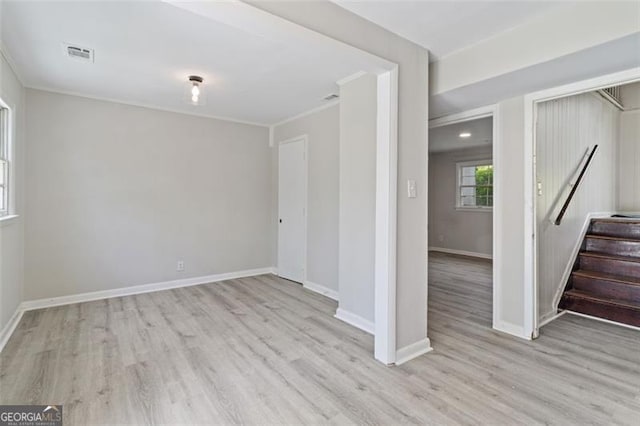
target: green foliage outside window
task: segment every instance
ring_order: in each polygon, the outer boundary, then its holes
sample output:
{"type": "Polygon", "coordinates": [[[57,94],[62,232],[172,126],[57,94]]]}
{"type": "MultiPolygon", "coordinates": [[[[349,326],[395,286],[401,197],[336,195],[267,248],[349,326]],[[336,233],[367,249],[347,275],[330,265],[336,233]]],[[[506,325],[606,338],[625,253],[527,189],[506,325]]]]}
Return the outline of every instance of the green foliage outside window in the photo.
{"type": "Polygon", "coordinates": [[[485,166],[477,166],[475,172],[476,188],[476,206],[489,207],[493,206],[493,165],[487,165],[485,166]]]}

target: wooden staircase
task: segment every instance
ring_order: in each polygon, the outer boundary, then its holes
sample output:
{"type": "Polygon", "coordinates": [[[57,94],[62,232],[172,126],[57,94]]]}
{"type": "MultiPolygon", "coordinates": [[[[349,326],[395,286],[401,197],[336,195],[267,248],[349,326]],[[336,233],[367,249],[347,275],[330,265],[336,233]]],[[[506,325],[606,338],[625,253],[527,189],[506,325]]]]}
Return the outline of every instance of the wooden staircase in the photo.
{"type": "Polygon", "coordinates": [[[592,220],[577,260],[560,302],[559,308],[630,325],[640,327],[640,219],[629,219],[608,218],[592,220]]]}

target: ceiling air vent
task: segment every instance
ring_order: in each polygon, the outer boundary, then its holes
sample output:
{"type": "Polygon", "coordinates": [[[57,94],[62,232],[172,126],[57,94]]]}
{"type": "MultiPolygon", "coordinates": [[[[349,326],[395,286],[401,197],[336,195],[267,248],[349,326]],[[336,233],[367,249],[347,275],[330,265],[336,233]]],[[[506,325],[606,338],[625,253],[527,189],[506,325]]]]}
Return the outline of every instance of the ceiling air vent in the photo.
{"type": "Polygon", "coordinates": [[[65,43],[64,47],[66,55],[70,58],[90,62],[94,62],[94,50],[92,49],[81,47],[76,45],[66,44],[65,43]]]}
{"type": "Polygon", "coordinates": [[[603,97],[614,105],[621,110],[624,110],[624,106],[623,106],[620,94],[620,86],[613,86],[611,87],[605,88],[598,91],[603,97]]]}
{"type": "Polygon", "coordinates": [[[339,98],[339,95],[334,93],[328,95],[323,98],[324,100],[329,101],[339,98]]]}

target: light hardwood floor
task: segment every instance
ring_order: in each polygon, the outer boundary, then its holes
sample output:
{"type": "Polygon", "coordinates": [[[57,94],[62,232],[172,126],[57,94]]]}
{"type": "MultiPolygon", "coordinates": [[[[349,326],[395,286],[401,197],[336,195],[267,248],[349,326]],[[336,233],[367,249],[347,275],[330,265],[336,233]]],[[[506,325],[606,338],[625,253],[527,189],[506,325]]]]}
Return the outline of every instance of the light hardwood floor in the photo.
{"type": "Polygon", "coordinates": [[[0,357],[0,404],[63,403],[66,426],[100,423],[155,424],[201,423],[230,424],[394,424],[405,423],[438,424],[640,424],[640,334],[635,331],[567,315],[543,328],[541,338],[529,343],[491,330],[491,270],[489,262],[433,253],[430,258],[429,334],[435,351],[398,367],[385,367],[372,359],[373,337],[333,318],[335,302],[272,275],[27,312],[0,357]]]}

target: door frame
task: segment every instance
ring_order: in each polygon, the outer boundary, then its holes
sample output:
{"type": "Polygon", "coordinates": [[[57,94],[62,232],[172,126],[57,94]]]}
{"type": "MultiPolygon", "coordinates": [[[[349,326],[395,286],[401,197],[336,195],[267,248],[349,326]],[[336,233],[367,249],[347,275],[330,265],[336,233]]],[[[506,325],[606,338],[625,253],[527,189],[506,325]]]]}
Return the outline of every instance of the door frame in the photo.
{"type": "Polygon", "coordinates": [[[531,93],[524,97],[524,182],[524,199],[525,203],[524,232],[524,334],[533,338],[537,338],[539,334],[538,301],[537,293],[538,289],[538,279],[537,272],[538,264],[537,254],[536,193],[535,184],[537,180],[535,162],[536,164],[536,139],[537,103],[593,91],[614,85],[627,84],[640,81],[640,68],[627,70],[531,93]]]}
{"type": "MultiPolygon", "coordinates": [[[[304,165],[305,169],[304,178],[304,186],[305,190],[304,197],[304,222],[303,243],[304,247],[303,266],[303,275],[301,284],[306,286],[308,273],[307,269],[308,263],[308,173],[309,175],[308,166],[309,161],[308,144],[308,134],[304,134],[298,136],[280,141],[277,143],[278,151],[278,209],[277,207],[278,219],[280,216],[280,203],[279,205],[280,193],[280,148],[282,145],[302,141],[304,148],[304,165]]],[[[279,271],[280,259],[279,253],[280,241],[280,226],[278,221],[277,245],[278,249],[277,256],[278,267],[277,268],[279,271]]]]}
{"type": "MultiPolygon", "coordinates": [[[[375,214],[375,255],[374,280],[374,357],[383,364],[390,365],[395,363],[397,356],[396,330],[397,318],[396,300],[397,284],[397,243],[398,145],[398,65],[394,64],[392,68],[377,74],[376,152],[376,191],[375,214]]],[[[307,245],[308,207],[305,222],[305,283],[307,279],[307,264],[308,250],[307,245]]],[[[303,138],[308,141],[307,133],[296,137],[277,142],[277,146],[303,138]]],[[[308,171],[309,151],[306,143],[307,179],[306,186],[308,198],[308,171]]],[[[273,129],[270,129],[270,142],[273,137],[273,129]]]]}
{"type": "Polygon", "coordinates": [[[377,75],[376,159],[375,241],[374,290],[374,358],[387,365],[395,363],[397,358],[396,326],[397,322],[396,296],[397,288],[397,204],[398,166],[398,66],[394,65],[392,69],[383,72],[377,75]]]}
{"type": "Polygon", "coordinates": [[[502,235],[502,219],[505,208],[502,195],[502,185],[504,177],[502,170],[502,159],[500,155],[502,142],[499,131],[499,110],[496,104],[473,109],[429,120],[429,129],[488,117],[492,117],[492,158],[494,174],[493,180],[494,202],[492,214],[492,221],[493,227],[492,240],[492,328],[500,331],[509,332],[502,323],[501,303],[502,299],[502,247],[499,243],[502,235]]]}

